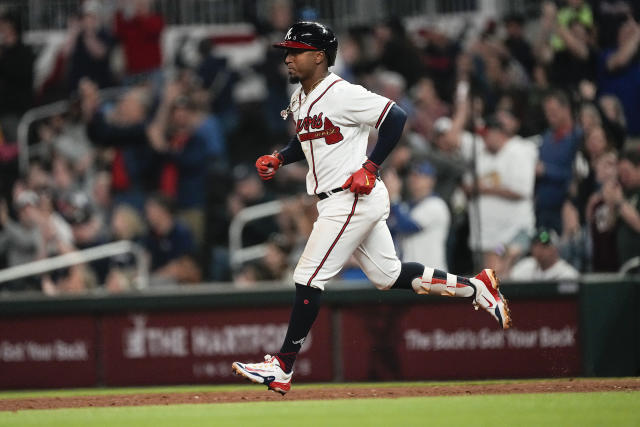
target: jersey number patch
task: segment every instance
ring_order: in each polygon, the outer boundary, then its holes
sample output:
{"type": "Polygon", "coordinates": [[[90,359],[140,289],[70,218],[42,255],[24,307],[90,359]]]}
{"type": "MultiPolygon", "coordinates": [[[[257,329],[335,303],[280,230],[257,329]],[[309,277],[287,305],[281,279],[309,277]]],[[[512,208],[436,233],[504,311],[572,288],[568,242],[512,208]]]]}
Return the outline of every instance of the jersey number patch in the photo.
{"type": "Polygon", "coordinates": [[[327,145],[331,145],[339,142],[343,140],[343,136],[340,131],[340,128],[333,124],[327,116],[322,120],[322,113],[321,113],[312,117],[307,117],[303,120],[299,119],[297,123],[297,133],[304,129],[309,130],[308,128],[317,129],[323,126],[322,130],[308,132],[299,134],[300,141],[306,141],[315,139],[324,138],[327,145]]]}

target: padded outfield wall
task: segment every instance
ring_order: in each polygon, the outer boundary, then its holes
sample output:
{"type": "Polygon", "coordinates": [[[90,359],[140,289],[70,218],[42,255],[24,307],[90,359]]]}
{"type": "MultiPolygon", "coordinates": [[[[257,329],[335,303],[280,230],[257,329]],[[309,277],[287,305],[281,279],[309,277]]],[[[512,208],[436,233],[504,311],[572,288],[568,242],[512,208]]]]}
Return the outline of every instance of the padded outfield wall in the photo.
{"type": "MultiPolygon", "coordinates": [[[[527,283],[502,285],[514,317],[514,327],[502,332],[488,314],[474,311],[467,300],[418,296],[405,291],[381,292],[367,286],[333,283],[323,295],[323,307],[296,363],[296,381],[426,380],[587,376],[631,376],[640,374],[640,281],[600,277],[577,283],[527,283]]],[[[286,330],[294,290],[265,286],[258,291],[237,291],[223,285],[204,285],[169,291],[155,290],[141,294],[49,298],[5,295],[0,301],[0,388],[80,387],[233,382],[230,366],[234,360],[260,360],[264,354],[277,352],[286,330]]]]}

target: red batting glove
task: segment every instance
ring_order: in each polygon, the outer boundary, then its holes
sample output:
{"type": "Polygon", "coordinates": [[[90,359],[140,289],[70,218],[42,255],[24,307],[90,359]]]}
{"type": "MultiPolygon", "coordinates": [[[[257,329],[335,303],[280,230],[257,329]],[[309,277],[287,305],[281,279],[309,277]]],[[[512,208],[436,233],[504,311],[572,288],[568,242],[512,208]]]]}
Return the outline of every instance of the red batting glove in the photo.
{"type": "Polygon", "coordinates": [[[349,177],[342,187],[344,189],[350,188],[350,191],[357,194],[370,194],[376,183],[378,169],[380,167],[368,159],[362,166],[363,167],[349,177]]]}
{"type": "Polygon", "coordinates": [[[256,168],[258,173],[262,180],[268,180],[272,179],[276,172],[283,162],[282,155],[274,151],[274,154],[270,155],[264,155],[258,158],[256,162],[256,168]]]}

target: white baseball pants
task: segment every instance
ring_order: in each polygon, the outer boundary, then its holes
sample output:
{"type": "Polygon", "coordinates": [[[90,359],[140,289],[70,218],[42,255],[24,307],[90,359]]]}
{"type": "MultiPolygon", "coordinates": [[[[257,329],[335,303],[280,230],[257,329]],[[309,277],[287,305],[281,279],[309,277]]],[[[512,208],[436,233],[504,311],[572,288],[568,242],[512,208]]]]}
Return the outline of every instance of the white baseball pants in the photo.
{"type": "Polygon", "coordinates": [[[355,195],[347,189],[316,203],[319,215],[311,234],[294,272],[295,283],[311,286],[324,290],[325,283],[339,273],[352,254],[366,275],[377,288],[383,290],[389,289],[396,281],[400,273],[401,263],[396,254],[392,238],[386,223],[390,208],[388,192],[382,181],[378,180],[370,195],[355,195]]]}

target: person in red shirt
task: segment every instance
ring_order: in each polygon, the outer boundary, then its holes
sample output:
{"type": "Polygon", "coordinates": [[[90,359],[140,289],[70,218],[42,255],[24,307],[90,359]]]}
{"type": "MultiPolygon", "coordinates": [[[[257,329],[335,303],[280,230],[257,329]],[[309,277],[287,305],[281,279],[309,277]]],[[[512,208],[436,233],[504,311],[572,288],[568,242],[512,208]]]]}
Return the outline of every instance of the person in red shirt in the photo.
{"type": "Polygon", "coordinates": [[[132,2],[122,2],[115,16],[115,27],[114,32],[122,44],[126,61],[126,73],[128,77],[152,72],[161,67],[162,63],[162,57],[160,40],[165,23],[164,18],[152,10],[152,0],[136,0],[132,2]]]}

